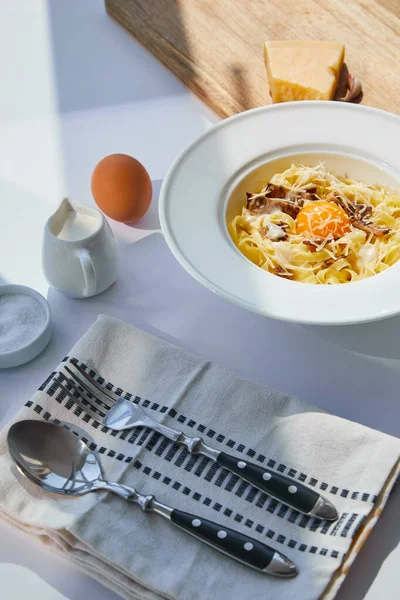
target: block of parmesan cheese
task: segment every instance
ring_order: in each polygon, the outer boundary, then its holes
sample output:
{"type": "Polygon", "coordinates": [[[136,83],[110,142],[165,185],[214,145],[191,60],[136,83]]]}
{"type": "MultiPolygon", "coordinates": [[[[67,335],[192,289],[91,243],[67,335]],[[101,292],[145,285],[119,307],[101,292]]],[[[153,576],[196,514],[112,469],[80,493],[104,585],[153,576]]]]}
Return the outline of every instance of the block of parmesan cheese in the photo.
{"type": "Polygon", "coordinates": [[[271,41],[265,43],[265,60],[273,103],[300,100],[328,100],[333,99],[337,86],[340,73],[344,60],[345,48],[343,43],[332,41],[297,41],[271,41]]]}

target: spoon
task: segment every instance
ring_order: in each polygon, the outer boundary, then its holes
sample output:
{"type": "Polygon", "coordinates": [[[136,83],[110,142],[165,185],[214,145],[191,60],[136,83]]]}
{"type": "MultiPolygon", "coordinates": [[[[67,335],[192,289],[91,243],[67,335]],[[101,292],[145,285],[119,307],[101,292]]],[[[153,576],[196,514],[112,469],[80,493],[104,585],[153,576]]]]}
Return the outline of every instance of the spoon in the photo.
{"type": "Polygon", "coordinates": [[[77,496],[96,491],[109,491],[140,506],[142,510],[156,513],[206,544],[236,560],[259,571],[281,577],[293,577],[298,573],[295,565],[285,556],[276,550],[246,535],[203,518],[168,506],[157,501],[153,495],[141,495],[133,488],[105,480],[102,471],[101,463],[94,452],[81,439],[68,429],[51,423],[34,420],[26,420],[15,423],[9,430],[7,438],[9,452],[20,473],[47,491],[67,496],[77,496]]]}

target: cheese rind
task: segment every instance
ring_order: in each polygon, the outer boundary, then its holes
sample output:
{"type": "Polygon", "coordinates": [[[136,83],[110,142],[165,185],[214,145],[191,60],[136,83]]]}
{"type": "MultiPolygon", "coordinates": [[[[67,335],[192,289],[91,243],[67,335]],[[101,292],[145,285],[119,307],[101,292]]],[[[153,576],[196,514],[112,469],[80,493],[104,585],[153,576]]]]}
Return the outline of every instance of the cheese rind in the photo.
{"type": "Polygon", "coordinates": [[[265,60],[273,103],[297,100],[329,100],[333,99],[337,86],[340,73],[344,61],[345,45],[339,42],[297,40],[299,41],[274,41],[265,43],[265,60]]]}

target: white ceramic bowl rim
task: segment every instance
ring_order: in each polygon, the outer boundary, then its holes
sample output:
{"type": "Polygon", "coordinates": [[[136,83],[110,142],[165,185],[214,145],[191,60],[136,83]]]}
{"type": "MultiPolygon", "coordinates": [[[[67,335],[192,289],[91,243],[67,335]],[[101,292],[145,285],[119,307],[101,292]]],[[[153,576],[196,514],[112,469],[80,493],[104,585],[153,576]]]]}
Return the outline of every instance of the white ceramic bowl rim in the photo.
{"type": "Polygon", "coordinates": [[[169,169],[161,189],[159,206],[161,227],[170,248],[178,260],[195,279],[216,293],[242,307],[272,318],[307,324],[333,325],[366,322],[386,318],[400,313],[400,261],[385,272],[358,282],[330,286],[306,284],[284,280],[266,272],[254,265],[237,250],[230,239],[225,226],[226,192],[239,173],[259,163],[281,155],[303,152],[343,153],[374,165],[400,184],[400,154],[396,148],[400,133],[400,117],[378,109],[342,103],[312,101],[287,103],[250,110],[223,121],[206,132],[186,148],[169,169]]]}
{"type": "Polygon", "coordinates": [[[15,350],[4,352],[0,352],[0,366],[3,360],[7,360],[7,367],[15,366],[28,361],[41,352],[47,344],[49,335],[48,334],[51,324],[51,314],[50,307],[46,299],[37,291],[27,286],[16,284],[2,284],[0,287],[0,296],[11,294],[24,294],[35,298],[41,306],[45,314],[45,322],[42,328],[38,331],[37,335],[26,344],[15,350]],[[39,344],[41,339],[43,339],[43,344],[39,344]]]}

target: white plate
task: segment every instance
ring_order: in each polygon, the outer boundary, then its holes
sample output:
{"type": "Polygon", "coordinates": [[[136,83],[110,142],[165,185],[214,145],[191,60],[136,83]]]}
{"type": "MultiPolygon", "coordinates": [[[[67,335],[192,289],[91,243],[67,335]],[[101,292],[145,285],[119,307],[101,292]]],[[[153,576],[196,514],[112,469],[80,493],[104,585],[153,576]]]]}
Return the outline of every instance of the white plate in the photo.
{"type": "Polygon", "coordinates": [[[312,101],[281,104],[251,110],[222,121],[191,144],[173,163],[163,183],[160,195],[160,221],[167,243],[177,259],[194,278],[216,293],[242,307],[269,317],[298,323],[329,325],[367,322],[386,318],[400,313],[400,261],[385,272],[358,282],[325,286],[288,281],[260,269],[240,253],[231,240],[226,225],[227,218],[238,213],[245,200],[245,190],[252,191],[275,171],[300,155],[308,162],[324,159],[329,167],[370,183],[378,183],[400,189],[400,153],[397,146],[400,135],[400,118],[392,114],[368,107],[340,103],[312,101]]]}

